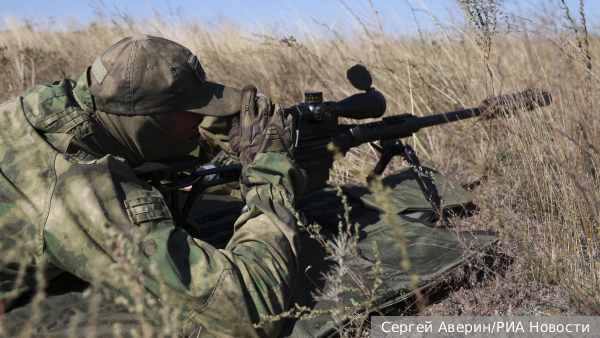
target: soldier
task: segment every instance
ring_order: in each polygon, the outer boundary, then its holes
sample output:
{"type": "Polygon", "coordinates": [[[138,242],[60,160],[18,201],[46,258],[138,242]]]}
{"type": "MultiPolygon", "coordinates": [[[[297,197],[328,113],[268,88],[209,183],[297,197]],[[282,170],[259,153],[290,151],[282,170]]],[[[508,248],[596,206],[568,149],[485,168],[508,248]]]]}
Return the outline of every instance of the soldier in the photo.
{"type": "Polygon", "coordinates": [[[4,253],[0,273],[3,300],[11,298],[36,283],[35,271],[43,271],[46,280],[66,271],[135,304],[137,295],[130,284],[142,283],[146,294],[158,301],[145,303],[144,313],[159,322],[164,319],[156,303],[178,310],[181,334],[201,333],[211,336],[274,336],[280,331],[282,321],[266,323],[262,328],[252,328],[265,315],[277,315],[288,308],[298,271],[298,232],[294,215],[289,207],[300,197],[305,185],[305,174],[293,162],[294,124],[291,118],[284,118],[282,108],[263,96],[257,98],[256,87],[247,87],[242,91],[206,81],[204,72],[196,56],[183,46],[165,39],[146,35],[138,35],[121,40],[106,51],[75,81],[67,79],[30,88],[25,95],[0,105],[0,244],[4,253]],[[240,100],[242,107],[230,144],[239,153],[243,168],[240,183],[249,209],[237,219],[234,235],[224,250],[219,250],[176,227],[161,193],[134,175],[131,165],[185,155],[194,149],[199,142],[198,125],[204,116],[231,116],[239,111],[240,100]],[[127,267],[127,262],[135,262],[135,268],[127,267]]]}

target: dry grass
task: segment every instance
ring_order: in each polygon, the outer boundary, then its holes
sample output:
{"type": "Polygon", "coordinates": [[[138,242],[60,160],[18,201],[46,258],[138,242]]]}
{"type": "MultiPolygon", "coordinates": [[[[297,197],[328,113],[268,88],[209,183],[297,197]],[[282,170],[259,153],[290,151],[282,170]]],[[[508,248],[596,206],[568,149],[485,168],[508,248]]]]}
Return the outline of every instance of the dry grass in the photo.
{"type": "MultiPolygon", "coordinates": [[[[600,179],[597,172],[600,161],[600,104],[596,97],[600,87],[600,39],[594,35],[587,36],[580,27],[577,35],[569,28],[552,31],[534,22],[502,15],[500,8],[484,7],[471,9],[476,20],[477,10],[496,15],[497,20],[471,25],[447,27],[418,37],[398,36],[379,30],[377,22],[367,21],[348,34],[318,25],[294,36],[275,36],[267,30],[254,35],[230,22],[215,26],[181,19],[173,21],[158,17],[147,22],[112,13],[103,21],[88,24],[74,23],[59,32],[43,26],[30,27],[8,22],[8,29],[0,32],[0,102],[21,94],[33,83],[47,83],[65,76],[75,78],[106,48],[125,36],[142,33],[167,37],[188,47],[198,55],[210,80],[239,87],[252,82],[265,94],[287,106],[300,102],[304,90],[323,90],[326,99],[338,100],[356,92],[345,78],[345,70],[356,63],[362,63],[372,72],[375,87],[386,96],[389,115],[409,112],[419,116],[473,106],[486,97],[523,90],[528,87],[550,91],[555,105],[497,121],[468,121],[423,130],[406,141],[416,149],[425,165],[437,168],[462,185],[480,179],[481,183],[472,193],[481,210],[470,220],[461,224],[465,227],[498,231],[501,236],[499,250],[517,261],[518,278],[507,277],[495,284],[470,283],[475,298],[478,290],[509,295],[507,290],[516,288],[540,302],[530,302],[509,314],[525,314],[539,304],[552,308],[544,289],[556,289],[560,303],[570,310],[548,313],[575,313],[600,314],[600,179]]],[[[347,158],[357,166],[373,165],[377,157],[374,149],[364,146],[348,153],[347,158]]],[[[337,164],[334,169],[335,177],[344,182],[363,181],[344,166],[337,164]]],[[[398,169],[403,164],[395,159],[388,170],[398,169]]],[[[507,313],[499,308],[491,308],[488,314],[507,313]]],[[[559,19],[545,18],[554,23],[559,19]]]]}

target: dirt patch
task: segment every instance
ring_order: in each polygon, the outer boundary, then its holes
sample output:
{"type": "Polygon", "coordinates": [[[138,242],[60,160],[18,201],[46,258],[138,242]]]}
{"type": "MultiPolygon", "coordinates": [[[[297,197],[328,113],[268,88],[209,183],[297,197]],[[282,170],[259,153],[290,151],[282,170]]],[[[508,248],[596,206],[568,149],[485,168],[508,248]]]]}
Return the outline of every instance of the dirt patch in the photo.
{"type": "Polygon", "coordinates": [[[427,294],[428,306],[420,315],[427,316],[523,316],[528,315],[545,316],[567,316],[588,314],[571,304],[570,297],[561,286],[545,284],[528,280],[528,272],[521,260],[501,252],[496,251],[486,254],[477,261],[458,270],[454,275],[446,277],[433,289],[427,294]]]}

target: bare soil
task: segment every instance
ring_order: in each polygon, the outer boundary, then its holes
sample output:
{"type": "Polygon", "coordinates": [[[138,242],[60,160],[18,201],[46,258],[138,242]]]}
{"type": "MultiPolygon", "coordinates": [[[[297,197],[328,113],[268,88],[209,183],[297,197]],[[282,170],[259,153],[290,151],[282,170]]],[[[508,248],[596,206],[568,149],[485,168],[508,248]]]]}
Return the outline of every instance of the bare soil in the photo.
{"type": "Polygon", "coordinates": [[[504,253],[492,252],[479,261],[463,267],[452,276],[445,278],[427,294],[428,306],[420,315],[429,316],[558,316],[587,315],[586,311],[573,305],[568,294],[561,286],[551,285],[529,280],[530,275],[519,258],[509,256],[504,253]]]}

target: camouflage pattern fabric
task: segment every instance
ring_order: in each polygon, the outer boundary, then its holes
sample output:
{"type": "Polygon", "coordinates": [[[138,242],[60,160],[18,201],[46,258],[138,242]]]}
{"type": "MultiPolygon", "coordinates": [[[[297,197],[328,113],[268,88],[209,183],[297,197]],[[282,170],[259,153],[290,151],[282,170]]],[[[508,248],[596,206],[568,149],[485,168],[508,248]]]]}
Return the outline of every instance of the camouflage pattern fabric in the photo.
{"type": "Polygon", "coordinates": [[[125,158],[130,165],[134,166],[147,162],[164,160],[175,157],[188,156],[198,145],[201,136],[188,139],[183,139],[175,136],[151,116],[127,116],[108,114],[100,111],[96,111],[96,115],[109,133],[113,137],[113,142],[118,151],[115,155],[125,158]]]}
{"type": "MultiPolygon", "coordinates": [[[[305,181],[304,174],[285,156],[275,153],[264,153],[243,169],[242,184],[246,186],[248,211],[235,222],[235,232],[223,251],[192,237],[175,225],[161,193],[137,178],[129,166],[120,159],[111,155],[96,158],[82,147],[71,155],[58,151],[71,149],[74,138],[81,140],[98,133],[89,86],[88,70],[76,82],[65,79],[50,86],[37,86],[29,89],[26,95],[0,105],[0,160],[0,243],[3,251],[1,277],[2,297],[6,302],[43,279],[36,271],[44,273],[47,280],[65,270],[117,296],[159,323],[177,322],[182,334],[200,333],[210,336],[272,336],[278,333],[282,323],[270,323],[257,330],[251,325],[260,321],[262,315],[275,315],[287,309],[297,275],[299,241],[294,216],[287,207],[299,196],[305,181]]],[[[85,145],[103,143],[81,141],[85,145]]]]}
{"type": "Polygon", "coordinates": [[[94,85],[90,89],[95,99],[96,109],[109,114],[130,116],[137,115],[150,115],[182,110],[193,112],[205,116],[228,116],[239,112],[240,93],[237,89],[208,81],[198,58],[187,48],[175,42],[164,38],[143,34],[124,38],[110,47],[95,60],[91,67],[91,79],[94,85]]]}
{"type": "Polygon", "coordinates": [[[228,146],[229,139],[228,135],[229,131],[229,127],[227,125],[227,118],[225,117],[205,116],[202,121],[200,125],[201,129],[208,131],[213,134],[215,138],[224,143],[228,146]]]}
{"type": "MultiPolygon", "coordinates": [[[[432,285],[432,279],[450,272],[496,241],[496,237],[484,233],[455,231],[443,228],[433,228],[419,222],[410,222],[400,216],[405,215],[415,219],[421,218],[419,214],[425,215],[431,206],[422,193],[410,168],[385,177],[384,183],[391,188],[392,212],[399,215],[393,219],[409,241],[409,254],[411,265],[419,277],[421,291],[432,285]]],[[[360,186],[348,185],[342,187],[351,209],[349,217],[351,222],[361,223],[357,255],[350,257],[348,266],[355,274],[360,275],[370,291],[377,276],[382,280],[377,303],[384,313],[388,312],[387,307],[406,300],[415,294],[409,287],[411,277],[400,265],[403,256],[397,248],[392,226],[381,219],[381,208],[374,203],[368,190],[360,186]],[[373,242],[377,243],[382,271],[376,274],[373,269],[377,260],[373,251],[373,242]]],[[[120,312],[110,300],[103,301],[100,305],[101,316],[92,322],[93,313],[82,304],[90,304],[90,298],[76,292],[58,295],[48,291],[50,297],[42,302],[43,315],[33,316],[31,303],[8,313],[6,322],[8,331],[18,333],[21,329],[16,323],[23,323],[28,318],[40,318],[36,329],[40,334],[45,329],[58,336],[65,335],[69,329],[67,318],[74,318],[74,311],[82,316],[76,331],[82,335],[94,332],[101,336],[112,336],[112,323],[120,322],[126,334],[131,328],[139,332],[139,318],[121,307],[120,312]]],[[[306,232],[301,229],[299,237],[301,245],[298,281],[290,304],[296,304],[320,311],[319,315],[308,316],[301,320],[286,318],[280,337],[339,337],[330,314],[337,305],[326,299],[315,301],[311,295],[332,286],[321,278],[336,264],[332,261],[323,259],[327,254],[324,248],[306,232]]],[[[233,228],[239,209],[240,200],[228,196],[202,195],[188,219],[202,235],[201,240],[223,249],[233,234],[233,228]]],[[[321,234],[331,240],[337,235],[339,222],[345,223],[343,204],[335,189],[327,188],[303,196],[296,205],[297,209],[322,226],[321,234]]],[[[451,182],[444,195],[446,206],[459,212],[471,199],[467,192],[451,182]]],[[[345,277],[344,286],[348,291],[340,294],[339,299],[346,304],[364,300],[364,295],[351,291],[356,289],[356,282],[345,277]]],[[[435,171],[436,182],[443,182],[444,177],[435,171]]],[[[59,284],[64,276],[60,276],[55,279],[59,284]]],[[[359,314],[363,309],[357,308],[359,314]]]]}
{"type": "Polygon", "coordinates": [[[229,135],[231,149],[239,153],[240,162],[244,165],[251,162],[258,153],[273,152],[282,154],[293,160],[293,151],[295,138],[296,136],[295,121],[290,114],[286,119],[282,106],[278,104],[272,104],[271,100],[263,95],[257,96],[257,88],[253,86],[246,86],[242,91],[242,105],[239,118],[234,117],[232,121],[232,126],[229,135]]]}
{"type": "Polygon", "coordinates": [[[236,163],[239,163],[239,160],[233,151],[229,147],[227,134],[215,134],[211,126],[203,126],[205,118],[199,127],[200,135],[201,135],[198,150],[193,154],[201,159],[205,163],[210,163],[222,165],[228,165],[236,163]],[[222,156],[218,154],[223,152],[222,156]]]}
{"type": "MultiPolygon", "coordinates": [[[[348,255],[346,268],[355,275],[366,290],[375,290],[372,305],[384,313],[391,315],[403,315],[388,311],[391,306],[398,304],[401,310],[403,303],[415,295],[415,290],[411,289],[412,276],[401,266],[404,255],[398,247],[398,234],[396,230],[400,229],[407,246],[407,253],[412,271],[418,278],[418,286],[421,292],[436,284],[436,278],[452,272],[498,241],[494,234],[436,227],[425,221],[431,210],[431,205],[422,192],[410,168],[389,175],[383,179],[383,184],[391,189],[389,211],[394,216],[386,220],[380,203],[375,203],[372,193],[363,186],[351,185],[341,186],[350,206],[349,219],[351,224],[360,223],[356,253],[348,255]]],[[[339,327],[335,323],[336,310],[342,305],[351,308],[348,312],[354,319],[365,312],[364,305],[368,298],[356,282],[347,273],[340,281],[341,287],[331,280],[325,281],[321,276],[329,272],[337,263],[321,258],[326,255],[324,248],[307,234],[301,232],[300,238],[301,242],[300,275],[292,303],[312,309],[314,313],[299,319],[291,318],[286,321],[280,337],[300,338],[313,337],[339,337],[339,327]],[[336,297],[324,297],[316,301],[311,294],[335,294],[335,290],[341,290],[336,297]]],[[[320,233],[328,240],[334,240],[339,231],[339,224],[347,226],[344,207],[336,189],[329,187],[304,195],[295,208],[306,213],[312,221],[322,225],[320,233]]],[[[471,200],[470,194],[455,183],[450,181],[443,195],[446,207],[460,214],[471,200]]],[[[442,174],[427,168],[422,169],[431,172],[439,184],[445,180],[442,174]]],[[[342,324],[343,329],[350,329],[345,320],[342,324]]]]}
{"type": "MultiPolygon", "coordinates": [[[[208,163],[217,167],[226,166],[240,163],[238,156],[229,148],[228,135],[225,118],[208,116],[203,119],[199,129],[201,135],[199,147],[191,154],[197,157],[204,163],[208,163]],[[225,128],[224,135],[222,128],[225,128]]],[[[230,195],[238,198],[242,198],[239,181],[236,181],[210,187],[204,190],[202,194],[209,194],[230,195]]]]}

